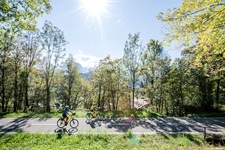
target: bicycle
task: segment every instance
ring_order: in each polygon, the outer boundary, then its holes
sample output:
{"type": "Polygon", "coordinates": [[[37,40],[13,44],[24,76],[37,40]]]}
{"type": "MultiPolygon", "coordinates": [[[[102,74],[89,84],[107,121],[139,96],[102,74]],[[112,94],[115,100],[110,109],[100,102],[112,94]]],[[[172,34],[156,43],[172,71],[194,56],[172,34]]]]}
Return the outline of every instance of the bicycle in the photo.
{"type": "Polygon", "coordinates": [[[96,117],[93,117],[93,112],[92,111],[88,111],[86,115],[86,118],[88,122],[92,121],[93,118],[98,120],[102,120],[104,118],[104,114],[97,110],[95,113],[96,113],[96,117]]]}
{"type": "Polygon", "coordinates": [[[72,117],[77,114],[75,113],[68,113],[68,115],[69,119],[66,121],[65,118],[62,117],[58,119],[57,124],[58,127],[61,128],[65,127],[67,125],[66,122],[69,124],[71,128],[77,128],[78,124],[79,126],[79,121],[76,119],[72,117]]]}

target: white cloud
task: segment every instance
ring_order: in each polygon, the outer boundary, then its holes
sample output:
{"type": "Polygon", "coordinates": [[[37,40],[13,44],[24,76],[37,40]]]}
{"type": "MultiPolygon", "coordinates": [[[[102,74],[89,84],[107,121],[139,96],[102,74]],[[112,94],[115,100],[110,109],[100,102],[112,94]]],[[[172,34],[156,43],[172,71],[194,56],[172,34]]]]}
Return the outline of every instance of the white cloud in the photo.
{"type": "Polygon", "coordinates": [[[82,54],[82,51],[80,50],[77,51],[79,52],[77,53],[82,54]]]}
{"type": "Polygon", "coordinates": [[[98,65],[99,61],[101,58],[98,58],[97,56],[82,54],[84,53],[80,50],[78,50],[78,54],[73,55],[74,58],[76,62],[77,62],[83,66],[81,67],[91,68],[96,67],[98,65]]]}

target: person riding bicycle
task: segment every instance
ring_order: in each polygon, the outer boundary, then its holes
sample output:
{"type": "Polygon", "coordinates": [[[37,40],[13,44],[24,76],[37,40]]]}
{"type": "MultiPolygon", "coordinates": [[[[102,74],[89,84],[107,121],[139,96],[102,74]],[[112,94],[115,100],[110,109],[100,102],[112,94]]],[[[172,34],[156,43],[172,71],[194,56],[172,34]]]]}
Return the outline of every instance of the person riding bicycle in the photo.
{"type": "Polygon", "coordinates": [[[96,112],[97,108],[95,103],[92,103],[92,105],[90,109],[90,110],[92,113],[92,117],[95,118],[96,118],[96,112]]]}
{"type": "Polygon", "coordinates": [[[71,110],[70,110],[68,105],[66,105],[63,110],[62,112],[62,116],[65,121],[65,125],[69,124],[68,123],[69,115],[68,117],[68,112],[71,112],[71,110]]]}

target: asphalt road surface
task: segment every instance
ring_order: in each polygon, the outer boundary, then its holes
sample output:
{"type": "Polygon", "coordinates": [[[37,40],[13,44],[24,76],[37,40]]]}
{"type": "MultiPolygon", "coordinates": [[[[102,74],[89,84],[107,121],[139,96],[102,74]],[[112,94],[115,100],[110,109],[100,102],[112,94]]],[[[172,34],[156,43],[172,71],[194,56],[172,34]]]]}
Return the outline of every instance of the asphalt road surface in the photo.
{"type": "Polygon", "coordinates": [[[225,117],[217,117],[215,118],[140,118],[109,118],[101,120],[94,120],[91,122],[87,122],[85,118],[77,118],[79,122],[79,126],[74,129],[68,125],[63,129],[57,127],[56,123],[59,118],[4,118],[0,119],[0,133],[23,132],[28,132],[51,133],[66,132],[74,134],[96,133],[119,134],[123,133],[130,130],[135,134],[153,134],[162,133],[175,134],[179,133],[200,134],[204,134],[204,126],[207,133],[216,134],[225,134],[225,117]]]}

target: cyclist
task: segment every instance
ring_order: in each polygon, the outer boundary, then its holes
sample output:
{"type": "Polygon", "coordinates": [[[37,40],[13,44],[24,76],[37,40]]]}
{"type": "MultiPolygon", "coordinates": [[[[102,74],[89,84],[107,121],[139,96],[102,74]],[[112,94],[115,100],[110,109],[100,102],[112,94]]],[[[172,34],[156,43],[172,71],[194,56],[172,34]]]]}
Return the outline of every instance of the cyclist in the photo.
{"type": "Polygon", "coordinates": [[[71,110],[70,110],[68,105],[66,105],[63,110],[62,112],[62,116],[65,121],[65,125],[69,124],[68,123],[69,115],[68,117],[68,112],[71,112],[71,110]]]}
{"type": "Polygon", "coordinates": [[[90,109],[92,113],[92,117],[95,118],[96,118],[96,112],[97,108],[95,103],[92,103],[92,105],[90,109]]]}

